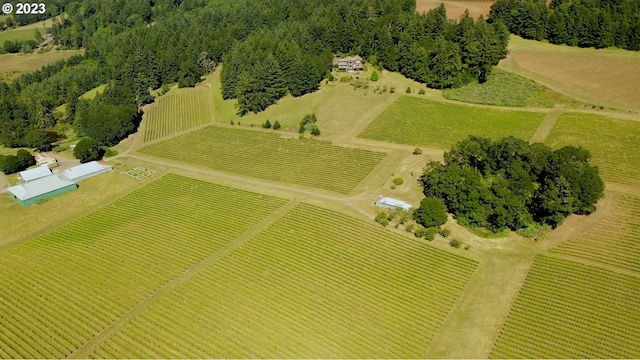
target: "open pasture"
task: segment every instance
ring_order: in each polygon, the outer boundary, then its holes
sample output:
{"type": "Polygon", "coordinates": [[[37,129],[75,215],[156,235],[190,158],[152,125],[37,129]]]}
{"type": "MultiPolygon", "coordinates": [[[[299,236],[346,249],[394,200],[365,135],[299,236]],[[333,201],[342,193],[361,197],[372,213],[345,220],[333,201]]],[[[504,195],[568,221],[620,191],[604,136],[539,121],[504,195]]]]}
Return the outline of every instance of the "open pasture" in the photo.
{"type": "Polygon", "coordinates": [[[147,142],[161,138],[208,123],[213,121],[214,114],[212,94],[211,90],[207,87],[198,87],[194,89],[180,89],[169,93],[157,99],[157,103],[150,107],[145,116],[145,122],[144,141],[147,142]]]}
{"type": "Polygon", "coordinates": [[[622,274],[606,269],[544,255],[540,255],[536,259],[523,287],[512,308],[507,321],[500,333],[491,355],[491,358],[640,358],[640,309],[637,302],[640,297],[640,278],[622,274]]]}
{"type": "Polygon", "coordinates": [[[39,42],[43,40],[37,37],[38,30],[42,36],[46,30],[46,28],[27,28],[19,27],[21,28],[12,29],[0,32],[0,46],[4,45],[7,40],[14,41],[21,40],[35,40],[39,42]]]}
{"type": "Polygon", "coordinates": [[[377,165],[386,155],[385,153],[335,146],[328,142],[311,139],[283,138],[276,132],[255,131],[213,126],[144,147],[140,152],[150,155],[241,175],[320,188],[346,194],[353,190],[377,165]]]}
{"type": "Polygon", "coordinates": [[[640,80],[640,53],[636,51],[601,49],[585,49],[526,40],[512,35],[509,45],[510,54],[506,59],[501,61],[500,67],[531,78],[555,90],[583,101],[617,107],[630,108],[636,110],[640,108],[640,96],[638,96],[640,80]]]}
{"type": "Polygon", "coordinates": [[[592,155],[592,162],[599,167],[601,176],[605,181],[638,187],[640,187],[640,152],[638,152],[638,144],[640,144],[640,122],[629,120],[621,120],[599,115],[572,113],[564,113],[558,120],[546,139],[545,143],[554,148],[559,148],[566,145],[581,146],[589,150],[592,155]]]}
{"type": "Polygon", "coordinates": [[[103,343],[92,356],[102,358],[412,358],[421,358],[477,267],[476,262],[435,248],[417,240],[408,239],[384,230],[374,223],[357,220],[332,211],[305,204],[299,204],[237,250],[226,256],[160,300],[103,343]]]}
{"type": "Polygon", "coordinates": [[[358,136],[363,138],[412,145],[425,145],[443,148],[447,148],[470,135],[478,135],[496,138],[507,136],[512,136],[526,140],[530,138],[544,117],[544,113],[517,111],[498,110],[437,102],[414,97],[402,96],[381,114],[358,136]]]}
{"type": "Polygon", "coordinates": [[[458,19],[461,17],[465,10],[468,10],[471,17],[475,19],[482,15],[486,19],[489,14],[490,8],[494,1],[458,1],[426,0],[416,0],[416,11],[421,14],[429,11],[430,9],[438,7],[442,3],[444,3],[447,13],[448,18],[452,20],[458,19]]]}
{"type": "Polygon", "coordinates": [[[612,266],[640,273],[640,198],[632,196],[621,196],[618,200],[614,209],[608,213],[606,218],[585,234],[577,238],[564,243],[550,250],[553,253],[563,254],[591,260],[612,266]]]}
{"type": "Polygon", "coordinates": [[[74,55],[82,53],[84,50],[63,50],[59,51],[53,51],[41,54],[0,54],[0,80],[11,80],[24,73],[31,72],[38,70],[42,67],[56,62],[57,61],[66,59],[74,55]]]}
{"type": "Polygon", "coordinates": [[[0,251],[0,358],[62,358],[67,356],[132,307],[168,281],[198,262],[265,218],[275,210],[285,204],[285,200],[173,175],[167,175],[97,211],[47,234],[0,251]]]}

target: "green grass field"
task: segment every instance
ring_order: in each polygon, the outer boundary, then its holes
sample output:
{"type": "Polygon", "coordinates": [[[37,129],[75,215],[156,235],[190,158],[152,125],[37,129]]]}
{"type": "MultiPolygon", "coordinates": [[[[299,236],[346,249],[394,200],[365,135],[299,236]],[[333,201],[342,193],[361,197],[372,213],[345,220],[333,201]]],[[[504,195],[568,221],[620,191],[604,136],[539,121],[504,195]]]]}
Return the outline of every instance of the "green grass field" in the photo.
{"type": "Polygon", "coordinates": [[[544,143],[556,148],[568,145],[581,146],[589,150],[592,155],[592,162],[600,168],[601,175],[605,181],[638,187],[640,187],[640,153],[637,148],[640,143],[640,122],[625,120],[620,120],[598,115],[572,113],[562,114],[544,143]]]}
{"type": "Polygon", "coordinates": [[[156,289],[221,247],[286,203],[285,200],[173,175],[167,175],[97,211],[47,234],[26,242],[0,250],[0,329],[0,358],[64,358],[156,289]]]}
{"type": "Polygon", "coordinates": [[[145,147],[140,151],[146,154],[246,176],[321,188],[346,194],[353,190],[375,167],[385,157],[385,153],[335,146],[327,142],[313,139],[283,138],[275,131],[271,132],[256,131],[212,126],[145,147]]]}
{"type": "Polygon", "coordinates": [[[86,92],[79,97],[81,99],[89,100],[93,100],[97,95],[102,93],[105,91],[107,84],[103,84],[86,92]]]}
{"type": "Polygon", "coordinates": [[[178,132],[190,129],[213,121],[214,114],[214,110],[212,98],[212,91],[208,88],[201,87],[194,89],[183,89],[175,90],[159,98],[156,105],[150,108],[145,118],[146,123],[144,135],[144,141],[146,142],[169,136],[178,132]]]}
{"type": "Polygon", "coordinates": [[[552,253],[563,254],[587,259],[619,268],[634,271],[640,274],[640,198],[631,196],[622,196],[618,201],[614,209],[608,213],[607,218],[578,238],[566,242],[551,250],[552,253]]]}
{"type": "Polygon", "coordinates": [[[506,323],[500,333],[492,353],[491,358],[640,358],[640,309],[637,304],[640,297],[640,277],[621,274],[607,269],[549,256],[542,255],[537,257],[524,285],[517,298],[506,323]]]}
{"type": "Polygon", "coordinates": [[[0,46],[4,45],[4,43],[8,40],[14,41],[19,40],[35,40],[39,42],[43,39],[37,38],[37,30],[43,35],[47,28],[37,28],[39,29],[31,28],[25,29],[21,28],[17,28],[9,30],[0,32],[0,46]]]}
{"type": "Polygon", "coordinates": [[[565,104],[578,103],[527,78],[505,71],[495,68],[484,84],[472,83],[459,88],[442,90],[445,98],[464,102],[495,105],[521,107],[552,107],[556,104],[565,104]]]}
{"type": "Polygon", "coordinates": [[[76,54],[80,54],[85,50],[58,50],[40,54],[0,54],[0,80],[11,81],[24,73],[31,72],[38,70],[44,66],[54,63],[57,61],[66,59],[76,54]]]}
{"type": "Polygon", "coordinates": [[[214,264],[159,301],[102,344],[91,357],[102,358],[413,358],[421,358],[476,267],[475,262],[383,230],[374,223],[352,219],[338,213],[310,205],[300,204],[238,249],[214,264]]]}
{"type": "Polygon", "coordinates": [[[526,140],[530,138],[544,117],[542,113],[515,111],[497,110],[436,102],[414,97],[403,96],[390,106],[377,118],[358,136],[375,140],[392,142],[413,145],[424,145],[447,148],[470,135],[479,135],[494,138],[502,137],[511,135],[526,140]]]}

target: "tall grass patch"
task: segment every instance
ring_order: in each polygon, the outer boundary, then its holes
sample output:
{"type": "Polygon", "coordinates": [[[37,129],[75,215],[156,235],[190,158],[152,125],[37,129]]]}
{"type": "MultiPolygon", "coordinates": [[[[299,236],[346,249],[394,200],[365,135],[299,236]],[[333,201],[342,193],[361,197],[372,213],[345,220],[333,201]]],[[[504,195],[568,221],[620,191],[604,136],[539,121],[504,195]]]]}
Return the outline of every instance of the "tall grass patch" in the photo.
{"type": "Polygon", "coordinates": [[[532,112],[499,110],[436,102],[409,96],[402,96],[381,114],[358,136],[371,139],[411,145],[424,145],[447,148],[470,135],[477,135],[495,138],[510,136],[528,140],[544,118],[544,114],[532,112]]]}
{"type": "Polygon", "coordinates": [[[589,150],[592,155],[592,162],[600,168],[602,177],[605,181],[638,187],[640,187],[640,153],[637,148],[640,143],[640,122],[616,119],[599,115],[575,113],[566,113],[560,117],[545,142],[553,148],[559,148],[566,145],[581,146],[589,150]]]}
{"type": "Polygon", "coordinates": [[[506,106],[523,107],[552,107],[557,103],[571,103],[571,100],[531,80],[515,74],[495,68],[485,83],[481,84],[475,82],[456,89],[447,89],[443,90],[444,97],[448,99],[472,103],[506,106]]]}
{"type": "Polygon", "coordinates": [[[422,358],[434,335],[440,328],[477,266],[476,262],[432,247],[424,243],[391,233],[370,222],[360,221],[332,211],[301,203],[242,246],[205,270],[155,304],[102,344],[92,356],[96,357],[157,358],[177,357],[182,358],[422,358]]]}
{"type": "Polygon", "coordinates": [[[212,126],[187,134],[147,146],[140,151],[151,155],[241,175],[320,188],[347,194],[355,188],[377,165],[387,155],[384,153],[332,145],[328,142],[313,139],[283,138],[275,133],[212,126]]]}

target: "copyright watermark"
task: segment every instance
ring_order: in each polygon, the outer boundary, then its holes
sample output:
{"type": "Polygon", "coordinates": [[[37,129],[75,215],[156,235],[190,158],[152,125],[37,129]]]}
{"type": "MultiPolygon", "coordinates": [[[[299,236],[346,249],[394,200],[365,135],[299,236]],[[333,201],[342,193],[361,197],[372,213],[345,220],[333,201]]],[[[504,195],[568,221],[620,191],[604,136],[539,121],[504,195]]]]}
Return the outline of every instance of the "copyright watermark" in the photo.
{"type": "MultiPolygon", "coordinates": [[[[15,6],[15,13],[20,15],[25,14],[44,14],[46,11],[46,4],[42,3],[17,3],[15,6]]],[[[14,13],[14,6],[10,3],[4,3],[2,6],[2,13],[7,15],[14,13]]]]}

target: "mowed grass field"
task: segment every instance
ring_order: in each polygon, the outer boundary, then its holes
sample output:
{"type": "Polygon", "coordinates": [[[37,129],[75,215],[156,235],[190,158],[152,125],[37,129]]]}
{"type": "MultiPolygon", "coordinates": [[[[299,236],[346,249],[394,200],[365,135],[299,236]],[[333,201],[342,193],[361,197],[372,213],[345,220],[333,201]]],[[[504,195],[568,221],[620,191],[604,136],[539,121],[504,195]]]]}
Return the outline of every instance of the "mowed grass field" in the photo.
{"type": "Polygon", "coordinates": [[[587,259],[619,268],[640,273],[640,198],[633,196],[621,196],[617,201],[614,209],[608,213],[606,218],[584,234],[577,238],[564,243],[550,250],[553,253],[562,254],[587,259]]]}
{"type": "Polygon", "coordinates": [[[151,306],[99,346],[91,357],[106,358],[421,358],[477,266],[476,262],[432,247],[422,242],[390,233],[373,223],[353,219],[332,211],[305,204],[299,204],[265,230],[151,306]]]}
{"type": "Polygon", "coordinates": [[[507,136],[512,136],[526,140],[530,138],[543,119],[544,113],[518,111],[498,110],[437,102],[414,97],[402,96],[376,118],[358,137],[412,145],[425,145],[443,148],[447,148],[470,135],[478,135],[496,138],[507,136]]]}
{"type": "Polygon", "coordinates": [[[0,251],[0,358],[61,358],[66,357],[135,305],[151,294],[158,288],[220,248],[285,204],[286,200],[173,175],[167,175],[97,211],[47,234],[0,251]]]}
{"type": "Polygon", "coordinates": [[[540,255],[536,259],[518,296],[491,354],[491,358],[640,358],[640,308],[637,303],[640,298],[640,277],[622,274],[608,269],[550,256],[540,255]]]}
{"type": "Polygon", "coordinates": [[[70,57],[77,54],[81,54],[84,50],[62,50],[58,51],[53,51],[41,54],[0,54],[0,79],[11,80],[24,73],[32,72],[38,70],[42,67],[70,57]]]}
{"type": "Polygon", "coordinates": [[[557,148],[568,145],[581,146],[589,150],[592,155],[592,162],[600,168],[600,174],[605,181],[638,187],[640,187],[640,152],[638,151],[640,142],[640,121],[621,120],[598,115],[575,113],[564,113],[558,120],[545,142],[553,148],[557,148]]]}
{"type": "Polygon", "coordinates": [[[336,146],[327,142],[313,139],[283,138],[275,131],[270,132],[246,130],[224,127],[213,126],[147,146],[140,151],[145,154],[251,177],[279,181],[324,189],[346,194],[353,190],[377,165],[387,154],[379,152],[336,146]]]}
{"type": "Polygon", "coordinates": [[[605,104],[608,106],[630,108],[637,111],[640,107],[639,85],[640,81],[640,52],[632,51],[605,49],[586,49],[561,45],[556,45],[523,39],[512,35],[509,44],[510,55],[506,59],[501,61],[500,67],[531,78],[549,87],[579,100],[605,104]]]}
{"type": "Polygon", "coordinates": [[[29,28],[19,27],[21,28],[12,29],[0,32],[0,46],[3,46],[6,41],[11,40],[9,41],[35,40],[39,42],[43,40],[37,37],[38,30],[42,36],[46,32],[46,28],[29,28]]]}
{"type": "Polygon", "coordinates": [[[194,89],[182,89],[174,90],[163,96],[157,99],[156,104],[150,107],[145,117],[145,122],[144,141],[146,142],[169,136],[179,132],[193,128],[213,121],[214,115],[214,108],[211,88],[205,87],[198,87],[194,89]]]}

